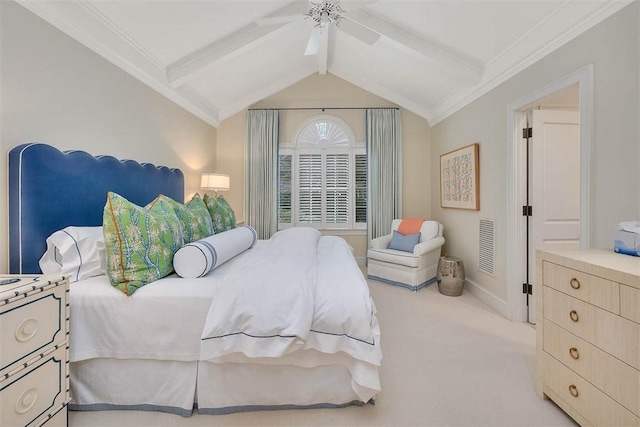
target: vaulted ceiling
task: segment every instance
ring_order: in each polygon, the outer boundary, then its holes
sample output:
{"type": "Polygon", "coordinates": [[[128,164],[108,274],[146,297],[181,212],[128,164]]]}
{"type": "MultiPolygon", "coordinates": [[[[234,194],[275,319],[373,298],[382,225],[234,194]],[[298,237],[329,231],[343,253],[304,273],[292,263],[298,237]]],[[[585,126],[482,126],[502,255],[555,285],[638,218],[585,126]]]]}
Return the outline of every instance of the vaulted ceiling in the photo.
{"type": "Polygon", "coordinates": [[[303,15],[310,7],[309,1],[233,0],[116,0],[17,0],[22,5],[202,119],[215,126],[225,119],[315,73],[330,73],[413,112],[433,125],[628,4],[633,0],[467,0],[416,0],[340,1],[345,16],[338,26],[329,23],[321,32],[317,54],[304,55],[308,41],[316,23],[303,15]]]}

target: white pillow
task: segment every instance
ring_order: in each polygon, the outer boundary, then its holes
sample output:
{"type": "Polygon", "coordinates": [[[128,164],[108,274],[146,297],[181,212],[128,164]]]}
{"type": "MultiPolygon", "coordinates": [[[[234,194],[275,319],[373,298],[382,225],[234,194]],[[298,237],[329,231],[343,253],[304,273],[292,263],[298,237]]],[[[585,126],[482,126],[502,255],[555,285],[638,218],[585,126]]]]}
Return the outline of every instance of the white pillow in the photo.
{"type": "Polygon", "coordinates": [[[439,228],[439,224],[437,221],[429,220],[425,220],[422,225],[421,230],[421,237],[420,241],[423,241],[434,238],[438,235],[439,228]]]}
{"type": "Polygon", "coordinates": [[[46,239],[47,248],[39,263],[41,269],[44,274],[61,274],[69,277],[70,282],[74,282],[91,277],[105,274],[106,264],[102,226],[90,227],[75,227],[71,226],[55,232],[46,239]]]}
{"type": "Polygon", "coordinates": [[[175,271],[180,277],[187,278],[191,278],[202,277],[214,269],[235,256],[252,247],[255,243],[257,239],[257,233],[251,226],[242,226],[216,234],[200,240],[185,245],[176,252],[173,259],[173,266],[175,271]]]}

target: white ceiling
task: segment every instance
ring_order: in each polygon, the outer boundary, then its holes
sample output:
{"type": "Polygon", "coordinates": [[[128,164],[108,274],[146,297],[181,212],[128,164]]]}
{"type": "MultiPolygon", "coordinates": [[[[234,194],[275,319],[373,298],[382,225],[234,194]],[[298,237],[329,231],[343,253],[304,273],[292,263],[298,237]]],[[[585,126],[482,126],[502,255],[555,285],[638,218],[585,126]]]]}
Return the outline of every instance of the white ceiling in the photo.
{"type": "Polygon", "coordinates": [[[627,5],[633,0],[411,0],[341,1],[348,17],[382,36],[370,46],[331,25],[327,46],[314,56],[303,56],[314,23],[307,18],[284,24],[264,25],[255,22],[261,18],[296,14],[309,8],[307,1],[237,0],[61,0],[17,0],[22,5],[215,127],[225,119],[315,73],[330,73],[424,117],[432,126],[573,38],[627,5]]]}

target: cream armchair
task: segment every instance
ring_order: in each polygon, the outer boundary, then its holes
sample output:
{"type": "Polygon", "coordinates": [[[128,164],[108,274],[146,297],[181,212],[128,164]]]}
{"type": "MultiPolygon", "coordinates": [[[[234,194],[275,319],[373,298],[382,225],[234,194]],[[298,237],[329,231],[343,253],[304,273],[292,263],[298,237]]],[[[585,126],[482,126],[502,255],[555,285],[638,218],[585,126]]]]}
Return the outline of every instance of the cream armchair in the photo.
{"type": "MultiPolygon", "coordinates": [[[[442,247],[445,241],[443,237],[443,225],[435,221],[424,221],[421,227],[419,241],[413,248],[413,252],[407,252],[388,248],[392,238],[391,234],[371,240],[367,255],[368,278],[415,291],[419,290],[436,280],[437,269],[442,247]]],[[[402,220],[394,219],[392,223],[392,230],[397,230],[402,220]]]]}

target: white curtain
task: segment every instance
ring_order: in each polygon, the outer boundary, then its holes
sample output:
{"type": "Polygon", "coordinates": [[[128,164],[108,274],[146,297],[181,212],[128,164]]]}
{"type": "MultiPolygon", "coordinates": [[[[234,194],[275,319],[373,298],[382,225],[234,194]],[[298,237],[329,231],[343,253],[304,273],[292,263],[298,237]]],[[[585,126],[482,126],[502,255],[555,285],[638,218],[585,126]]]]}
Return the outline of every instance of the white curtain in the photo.
{"type": "Polygon", "coordinates": [[[277,166],[279,130],[279,110],[249,110],[247,116],[246,138],[245,145],[245,223],[256,229],[259,239],[269,239],[277,230],[277,166]]]}
{"type": "Polygon", "coordinates": [[[372,239],[391,233],[391,221],[396,218],[402,218],[402,135],[400,111],[396,109],[366,109],[368,172],[367,222],[368,236],[368,242],[372,239]]]}

